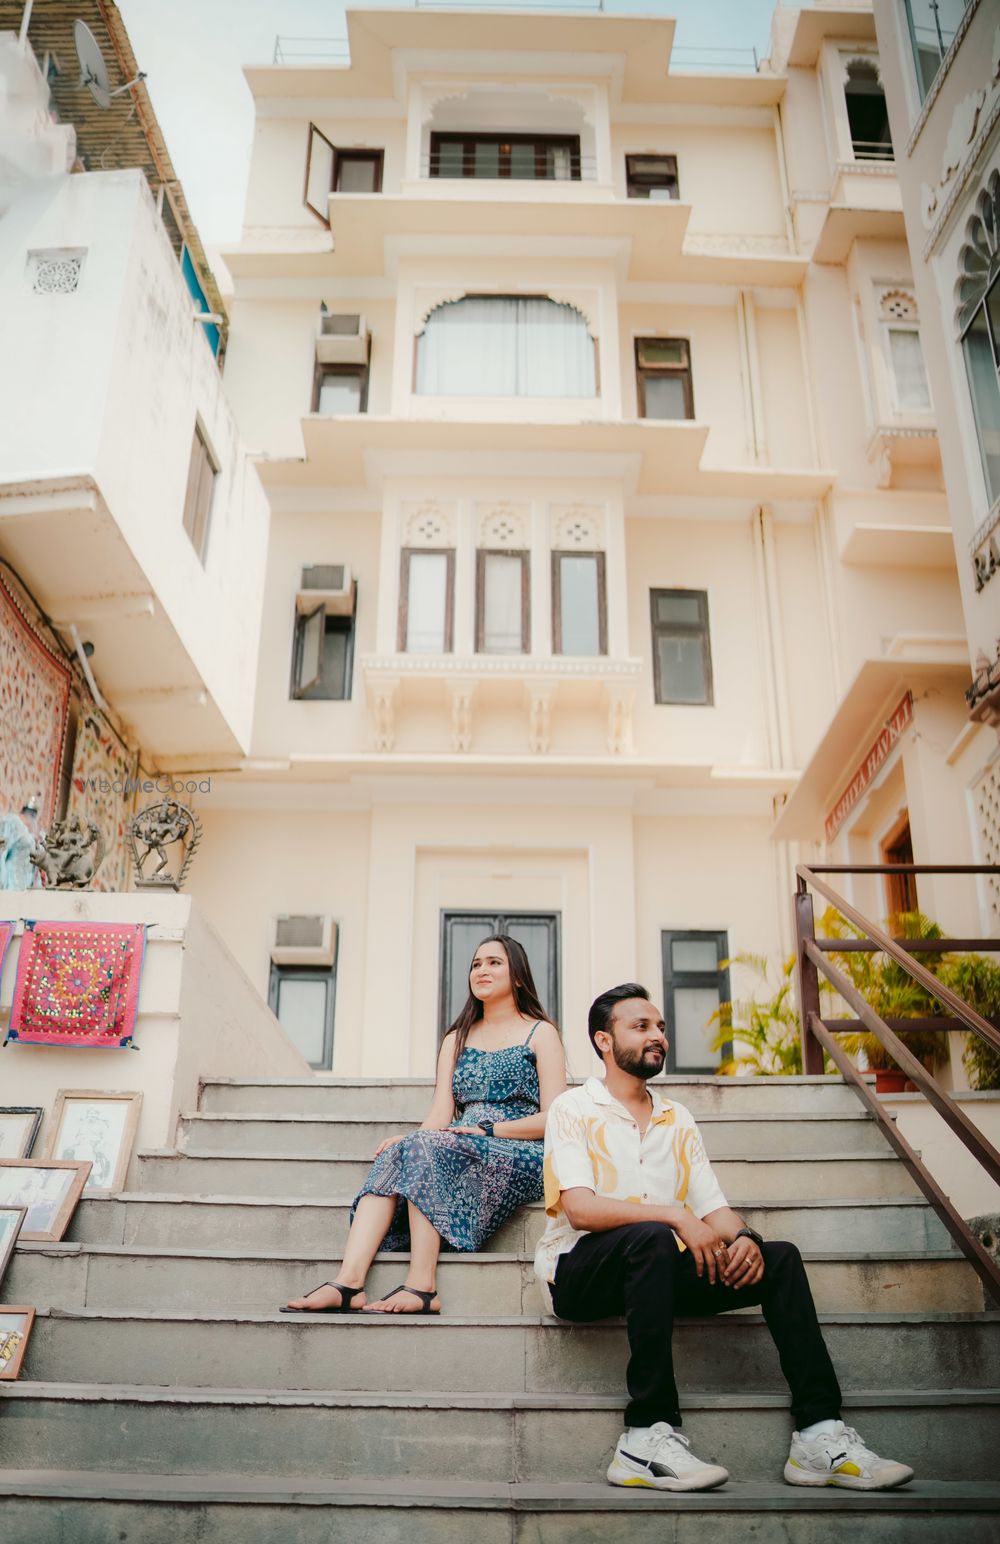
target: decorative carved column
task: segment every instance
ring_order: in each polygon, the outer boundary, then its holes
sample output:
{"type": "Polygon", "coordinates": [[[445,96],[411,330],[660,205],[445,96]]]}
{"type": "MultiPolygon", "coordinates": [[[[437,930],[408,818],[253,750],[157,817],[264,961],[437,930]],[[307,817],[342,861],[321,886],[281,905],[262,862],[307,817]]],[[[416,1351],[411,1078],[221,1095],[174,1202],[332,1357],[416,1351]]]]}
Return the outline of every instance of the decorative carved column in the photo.
{"type": "Polygon", "coordinates": [[[605,688],[608,699],[608,750],[613,755],[633,753],[633,717],[634,687],[607,681],[605,688]]]}
{"type": "Polygon", "coordinates": [[[368,679],[368,699],[374,727],[375,750],[380,751],[390,751],[394,748],[395,728],[395,700],[399,685],[399,677],[381,676],[368,679]]]}
{"type": "Polygon", "coordinates": [[[553,682],[533,681],[526,684],[529,742],[531,753],[547,753],[550,747],[550,734],[551,708],[554,690],[553,682]]]}
{"type": "Polygon", "coordinates": [[[457,753],[467,752],[471,749],[473,704],[475,692],[475,682],[468,679],[456,679],[448,682],[448,692],[451,710],[452,749],[457,753]]]}

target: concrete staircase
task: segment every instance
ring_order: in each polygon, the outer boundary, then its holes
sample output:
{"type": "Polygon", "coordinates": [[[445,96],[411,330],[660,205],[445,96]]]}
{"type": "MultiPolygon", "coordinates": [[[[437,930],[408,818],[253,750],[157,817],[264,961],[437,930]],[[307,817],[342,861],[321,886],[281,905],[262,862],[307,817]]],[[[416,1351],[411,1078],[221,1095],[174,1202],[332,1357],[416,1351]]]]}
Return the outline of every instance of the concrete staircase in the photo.
{"type": "MultiPolygon", "coordinates": [[[[771,1339],[756,1311],[679,1325],[676,1338],[686,1431],[700,1455],[726,1463],[734,1478],[720,1493],[666,1498],[605,1486],[602,1473],[620,1427],[626,1340],[620,1323],[573,1329],[543,1316],[530,1261],[544,1215],[536,1206],[511,1219],[482,1255],[444,1256],[440,1277],[442,1319],[287,1319],[276,1305],[335,1274],[352,1197],[380,1138],[418,1123],[430,1101],[428,1081],[218,1080],[204,1084],[199,1109],[181,1118],[177,1151],[140,1153],[134,1192],[81,1203],[66,1243],[20,1246],[4,1286],[4,1300],[40,1309],[20,1381],[0,1386],[0,1490],[4,1544],[158,1544],[196,1538],[200,1544],[317,1544],[357,1538],[377,1544],[448,1544],[474,1533],[479,1544],[566,1544],[597,1539],[682,1544],[711,1530],[714,1543],[867,1539],[971,1544],[1000,1538],[1000,1314],[984,1312],[981,1285],[840,1079],[684,1080],[670,1086],[696,1113],[729,1199],[767,1236],[793,1238],[804,1252],[851,1420],[879,1450],[914,1464],[918,1480],[896,1495],[796,1491],[780,1481],[791,1421],[771,1339]]],[[[377,1293],[402,1279],[400,1256],[377,1261],[368,1285],[377,1293]]]]}

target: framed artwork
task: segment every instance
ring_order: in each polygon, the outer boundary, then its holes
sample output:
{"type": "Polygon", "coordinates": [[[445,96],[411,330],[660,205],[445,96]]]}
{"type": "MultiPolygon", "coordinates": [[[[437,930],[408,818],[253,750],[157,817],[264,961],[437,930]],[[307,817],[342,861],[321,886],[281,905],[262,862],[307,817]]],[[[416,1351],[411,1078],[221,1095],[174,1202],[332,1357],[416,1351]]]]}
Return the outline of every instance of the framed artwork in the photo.
{"type": "Polygon", "coordinates": [[[69,1162],[54,1160],[28,1160],[0,1159],[0,1208],[25,1208],[27,1212],[20,1234],[21,1241],[44,1242],[57,1242],[61,1240],[74,1210],[83,1192],[91,1167],[89,1162],[69,1162]]]}
{"type": "Polygon", "coordinates": [[[91,1166],[84,1193],[121,1191],[124,1185],[139,1118],[142,1093],[126,1091],[91,1091],[74,1089],[58,1091],[45,1155],[46,1159],[88,1161],[91,1166]]]}
{"type": "Polygon", "coordinates": [[[18,1376],[35,1315],[35,1309],[31,1307],[0,1305],[0,1380],[15,1380],[18,1376]]]}
{"type": "Polygon", "coordinates": [[[0,1282],[2,1282],[19,1234],[27,1214],[26,1207],[0,1207],[0,1282]]]}
{"type": "Polygon", "coordinates": [[[0,1106],[0,1158],[26,1158],[30,1157],[43,1114],[43,1107],[32,1107],[0,1106]]]}

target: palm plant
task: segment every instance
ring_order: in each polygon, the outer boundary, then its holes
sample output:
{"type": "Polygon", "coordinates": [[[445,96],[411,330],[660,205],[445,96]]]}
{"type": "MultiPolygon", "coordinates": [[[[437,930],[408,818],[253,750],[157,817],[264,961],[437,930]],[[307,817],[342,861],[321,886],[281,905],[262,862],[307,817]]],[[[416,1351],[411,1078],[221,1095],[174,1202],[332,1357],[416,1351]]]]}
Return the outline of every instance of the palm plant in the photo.
{"type": "MultiPolygon", "coordinates": [[[[883,1020],[931,1017],[941,1012],[935,998],[892,959],[877,952],[850,951],[843,953],[831,953],[830,958],[848,977],[861,995],[883,1020]]],[[[863,1055],[868,1067],[874,1070],[895,1068],[896,1064],[878,1036],[870,1030],[865,1029],[841,1036],[842,1044],[853,1059],[863,1055]]],[[[920,1061],[944,1062],[948,1055],[947,1035],[933,1030],[902,1030],[896,1027],[895,1032],[909,1051],[920,1061]]],[[[941,928],[920,912],[900,912],[887,919],[888,930],[895,937],[926,940],[944,937],[941,928]]],[[[863,938],[862,933],[831,907],[822,917],[819,926],[824,936],[832,938],[863,938]]],[[[924,958],[928,969],[936,974],[941,969],[941,956],[924,958]]]]}
{"type": "MultiPolygon", "coordinates": [[[[752,996],[732,1002],[723,1002],[708,1023],[716,1028],[711,1044],[713,1050],[723,1050],[731,1043],[734,1051],[719,1067],[720,1074],[793,1075],[802,1073],[800,1018],[794,1000],[795,956],[790,956],[783,964],[780,982],[776,991],[765,997],[752,996]]],[[[769,985],[767,963],[763,956],[747,953],[734,956],[727,964],[735,964],[752,971],[765,985],[769,985]]]]}

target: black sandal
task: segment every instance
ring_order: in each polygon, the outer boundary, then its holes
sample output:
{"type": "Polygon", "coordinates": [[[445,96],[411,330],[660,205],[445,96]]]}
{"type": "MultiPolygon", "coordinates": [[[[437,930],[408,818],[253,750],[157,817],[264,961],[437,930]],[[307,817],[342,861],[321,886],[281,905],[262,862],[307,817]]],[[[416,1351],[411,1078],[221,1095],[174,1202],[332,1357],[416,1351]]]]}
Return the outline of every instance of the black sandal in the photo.
{"type": "Polygon", "coordinates": [[[278,1312],[290,1314],[309,1314],[313,1315],[324,1314],[357,1313],[363,1309],[351,1307],[352,1299],[359,1293],[363,1291],[362,1287],[350,1287],[333,1281],[323,1283],[318,1287],[305,1294],[306,1298],[325,1286],[332,1286],[341,1293],[341,1304],[316,1308],[295,1308],[288,1306],[280,1306],[278,1312]]]}
{"type": "MultiPolygon", "coordinates": [[[[405,1292],[414,1296],[424,1305],[419,1309],[412,1312],[418,1314],[429,1314],[440,1315],[440,1310],[432,1310],[429,1305],[437,1295],[437,1291],[426,1291],[409,1287],[403,1283],[381,1296],[383,1301],[395,1295],[405,1292]]],[[[366,1307],[361,1312],[380,1313],[384,1311],[366,1307]]]]}

